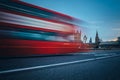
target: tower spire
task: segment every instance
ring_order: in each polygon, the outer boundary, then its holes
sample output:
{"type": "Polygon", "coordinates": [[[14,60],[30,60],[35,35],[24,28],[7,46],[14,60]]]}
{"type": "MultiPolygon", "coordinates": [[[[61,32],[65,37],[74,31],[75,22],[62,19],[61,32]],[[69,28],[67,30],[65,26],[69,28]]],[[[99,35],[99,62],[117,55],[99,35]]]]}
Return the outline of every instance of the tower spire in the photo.
{"type": "Polygon", "coordinates": [[[90,37],[89,43],[91,44],[92,42],[92,38],[90,37]]]}
{"type": "Polygon", "coordinates": [[[100,42],[98,31],[96,29],[96,35],[95,40],[96,48],[100,47],[99,46],[99,42],[100,42]]]}

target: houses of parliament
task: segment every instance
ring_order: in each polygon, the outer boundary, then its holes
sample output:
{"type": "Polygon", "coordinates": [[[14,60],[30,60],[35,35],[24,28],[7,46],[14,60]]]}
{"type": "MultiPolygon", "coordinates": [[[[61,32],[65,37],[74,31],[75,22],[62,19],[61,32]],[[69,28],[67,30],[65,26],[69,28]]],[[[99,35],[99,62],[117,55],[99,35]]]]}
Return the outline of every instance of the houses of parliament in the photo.
{"type": "Polygon", "coordinates": [[[120,49],[120,37],[118,37],[116,41],[102,41],[99,37],[98,31],[96,31],[95,42],[93,44],[92,39],[93,38],[90,38],[89,43],[88,43],[91,48],[102,49],[120,49]]]}

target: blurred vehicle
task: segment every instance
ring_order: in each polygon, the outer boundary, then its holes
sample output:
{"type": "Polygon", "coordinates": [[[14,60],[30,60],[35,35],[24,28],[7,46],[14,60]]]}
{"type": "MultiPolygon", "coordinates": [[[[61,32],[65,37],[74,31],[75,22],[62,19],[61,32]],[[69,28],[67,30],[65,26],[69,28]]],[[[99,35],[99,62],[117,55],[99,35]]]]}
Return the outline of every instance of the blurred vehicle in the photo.
{"type": "Polygon", "coordinates": [[[80,21],[79,20],[64,14],[60,13],[50,10],[40,7],[27,3],[17,0],[1,0],[0,3],[0,16],[1,14],[0,21],[0,56],[24,56],[37,55],[62,54],[80,52],[85,51],[86,46],[85,45],[80,39],[81,35],[81,33],[79,30],[79,26],[76,24],[80,21]]]}

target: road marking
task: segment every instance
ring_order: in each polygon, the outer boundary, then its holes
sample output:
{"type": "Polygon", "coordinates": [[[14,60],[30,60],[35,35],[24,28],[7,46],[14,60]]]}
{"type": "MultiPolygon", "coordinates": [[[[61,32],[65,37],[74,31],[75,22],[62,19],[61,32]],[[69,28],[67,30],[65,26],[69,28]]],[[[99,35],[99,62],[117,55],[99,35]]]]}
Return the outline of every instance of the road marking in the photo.
{"type": "Polygon", "coordinates": [[[8,73],[17,72],[30,70],[39,69],[51,67],[59,66],[71,64],[79,63],[91,61],[103,59],[117,56],[120,56],[120,55],[111,55],[113,56],[110,55],[108,56],[100,57],[96,58],[92,58],[88,59],[80,60],[69,62],[60,63],[54,64],[45,65],[41,66],[37,66],[25,68],[21,68],[8,70],[0,71],[0,74],[4,74],[8,73]]]}

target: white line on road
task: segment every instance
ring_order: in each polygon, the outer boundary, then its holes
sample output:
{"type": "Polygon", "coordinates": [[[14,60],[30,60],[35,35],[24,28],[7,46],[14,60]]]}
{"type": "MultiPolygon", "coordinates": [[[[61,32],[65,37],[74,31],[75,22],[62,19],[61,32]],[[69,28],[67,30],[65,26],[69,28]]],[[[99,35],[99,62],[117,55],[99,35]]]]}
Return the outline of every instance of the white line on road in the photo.
{"type": "Polygon", "coordinates": [[[8,70],[0,71],[0,74],[10,73],[14,72],[27,71],[28,70],[39,69],[51,67],[59,66],[71,64],[79,63],[91,61],[103,59],[117,56],[120,56],[120,55],[111,55],[113,56],[108,56],[95,58],[87,59],[74,61],[70,62],[66,62],[54,64],[45,65],[41,66],[37,66],[25,68],[14,69],[8,70]]]}

